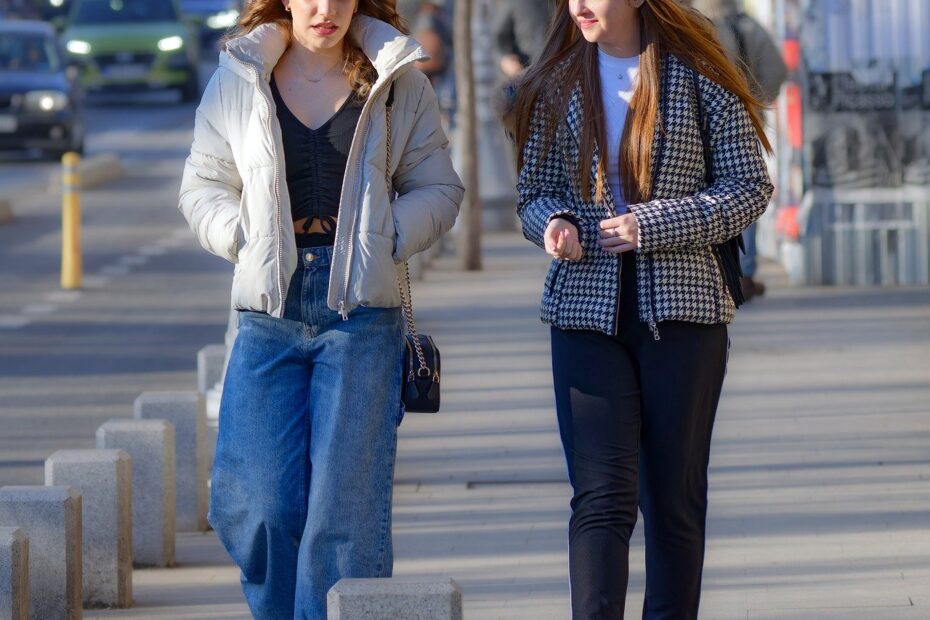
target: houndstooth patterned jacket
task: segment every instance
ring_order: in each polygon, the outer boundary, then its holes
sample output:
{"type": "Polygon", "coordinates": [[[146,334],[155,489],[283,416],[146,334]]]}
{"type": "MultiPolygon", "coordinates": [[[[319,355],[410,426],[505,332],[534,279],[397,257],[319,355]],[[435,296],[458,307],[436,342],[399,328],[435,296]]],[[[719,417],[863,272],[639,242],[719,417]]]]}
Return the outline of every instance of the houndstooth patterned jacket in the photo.
{"type": "MultiPolygon", "coordinates": [[[[741,233],[764,212],[773,191],[760,145],[746,109],[738,97],[704,76],[700,76],[704,110],[708,118],[714,183],[706,188],[704,156],[692,70],[671,54],[663,62],[661,110],[654,137],[653,160],[653,200],[628,206],[638,222],[640,239],[637,254],[638,303],[640,320],[649,324],[657,340],[659,336],[658,323],[673,320],[707,324],[730,323],[736,310],[711,247],[741,233]]],[[[543,322],[568,330],[594,330],[616,335],[618,327],[620,257],[603,252],[597,244],[599,222],[614,215],[614,200],[607,187],[606,202],[585,201],[572,176],[578,168],[582,93],[578,84],[572,93],[564,123],[559,124],[552,147],[543,153],[542,114],[534,113],[518,183],[518,210],[525,238],[544,248],[544,232],[551,218],[564,215],[577,221],[585,257],[579,262],[553,261],[545,280],[541,313],[543,322]]],[[[592,166],[592,187],[600,154],[595,150],[592,166]]]]}

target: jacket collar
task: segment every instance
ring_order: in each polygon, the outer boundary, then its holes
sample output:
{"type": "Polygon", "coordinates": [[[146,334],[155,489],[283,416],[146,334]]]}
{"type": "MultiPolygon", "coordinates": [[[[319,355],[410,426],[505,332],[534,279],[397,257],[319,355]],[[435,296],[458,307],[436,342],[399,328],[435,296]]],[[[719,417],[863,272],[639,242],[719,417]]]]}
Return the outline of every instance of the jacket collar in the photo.
{"type": "MultiPolygon", "coordinates": [[[[387,23],[365,15],[359,15],[354,18],[350,34],[375,67],[379,77],[379,81],[394,74],[402,67],[412,62],[430,58],[413,38],[402,33],[387,23]]],[[[226,42],[225,53],[239,62],[228,63],[229,68],[251,80],[254,74],[242,66],[243,62],[254,70],[264,80],[269,82],[272,70],[286,50],[291,36],[284,26],[272,22],[259,26],[249,33],[226,42]]]]}

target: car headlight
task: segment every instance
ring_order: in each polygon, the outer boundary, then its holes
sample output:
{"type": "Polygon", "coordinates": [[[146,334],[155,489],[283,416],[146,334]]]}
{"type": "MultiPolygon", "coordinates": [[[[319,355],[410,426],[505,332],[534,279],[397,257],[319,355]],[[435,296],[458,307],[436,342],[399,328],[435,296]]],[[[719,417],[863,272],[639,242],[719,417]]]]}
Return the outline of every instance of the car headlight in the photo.
{"type": "Polygon", "coordinates": [[[217,30],[226,30],[234,26],[237,22],[239,18],[239,11],[233,9],[231,10],[223,11],[210,16],[206,20],[206,24],[209,28],[217,30]]]}
{"type": "Polygon", "coordinates": [[[66,49],[71,53],[77,55],[89,55],[93,49],[89,42],[74,39],[67,42],[66,49]]]}
{"type": "Polygon", "coordinates": [[[25,103],[27,108],[34,111],[49,112],[55,112],[65,109],[69,103],[69,99],[67,94],[59,91],[32,91],[25,94],[25,103]]]}
{"type": "Polygon", "coordinates": [[[182,37],[178,36],[170,36],[162,39],[158,41],[158,47],[161,52],[169,52],[181,49],[184,45],[184,41],[182,37]]]}

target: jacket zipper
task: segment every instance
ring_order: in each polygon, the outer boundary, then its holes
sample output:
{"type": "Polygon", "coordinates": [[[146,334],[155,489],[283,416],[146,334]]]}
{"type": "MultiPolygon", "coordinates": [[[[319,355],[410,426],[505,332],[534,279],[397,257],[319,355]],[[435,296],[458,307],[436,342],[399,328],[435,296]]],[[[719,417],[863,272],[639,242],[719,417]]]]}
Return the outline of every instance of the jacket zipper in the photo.
{"type": "MultiPolygon", "coordinates": [[[[342,299],[339,302],[339,313],[344,321],[348,321],[347,300],[350,281],[353,250],[354,233],[358,215],[358,209],[354,214],[350,226],[347,244],[347,250],[346,267],[342,299]]],[[[356,173],[356,179],[358,179],[357,194],[360,190],[361,178],[361,158],[357,158],[356,173]]],[[[366,121],[366,126],[363,132],[363,140],[368,130],[368,125],[366,121]]],[[[341,209],[342,200],[340,200],[340,207],[341,209]]]]}
{"type": "MultiPolygon", "coordinates": [[[[615,305],[615,312],[613,328],[613,333],[615,336],[619,335],[621,306],[620,301],[622,273],[622,255],[618,255],[616,276],[617,280],[617,293],[615,305]]],[[[576,147],[580,153],[580,145],[568,120],[565,118],[565,124],[568,129],[568,133],[572,138],[576,147]]],[[[606,208],[609,217],[614,217],[616,213],[615,205],[612,210],[610,203],[606,208]]],[[[553,279],[553,288],[556,286],[558,271],[553,279]]],[[[610,191],[608,187],[608,196],[610,191]]],[[[553,311],[557,311],[556,307],[553,311]]]]}
{"type": "MultiPolygon", "coordinates": [[[[346,271],[342,299],[338,301],[339,312],[343,320],[348,320],[347,301],[352,267],[354,231],[359,214],[357,209],[353,216],[348,238],[348,254],[346,260],[346,271]]],[[[401,62],[396,65],[394,69],[377,90],[370,93],[368,103],[374,102],[384,90],[385,85],[389,87],[395,80],[398,72],[408,64],[417,60],[410,60],[410,55],[401,62]]],[[[363,144],[369,128],[371,109],[367,109],[366,124],[358,144],[363,144]]],[[[356,177],[358,181],[358,189],[361,185],[361,173],[362,159],[357,156],[356,169],[356,177]]],[[[343,202],[341,195],[340,200],[340,210],[343,202]]],[[[355,141],[353,137],[353,147],[355,141]]]]}
{"type": "MultiPolygon", "coordinates": [[[[283,315],[285,300],[285,292],[286,285],[282,268],[283,260],[283,254],[281,214],[281,204],[279,182],[279,163],[277,153],[277,144],[274,144],[273,152],[274,174],[274,190],[276,205],[276,238],[277,254],[278,288],[281,316],[283,315]]],[[[269,132],[273,132],[273,124],[271,120],[271,102],[262,90],[259,83],[260,77],[257,69],[250,64],[243,61],[233,54],[228,55],[254,74],[256,86],[266,105],[269,132]]]]}
{"type": "MultiPolygon", "coordinates": [[[[651,193],[655,194],[655,187],[657,182],[659,169],[663,157],[666,144],[666,125],[668,100],[667,85],[667,60],[663,60],[660,87],[660,97],[662,97],[661,114],[662,130],[660,134],[659,150],[653,165],[652,178],[653,188],[651,193]]],[[[660,341],[661,337],[656,319],[657,312],[656,305],[654,257],[648,257],[649,271],[650,314],[648,324],[655,341],[660,341]]]]}
{"type": "MultiPolygon", "coordinates": [[[[357,208],[353,215],[347,239],[347,248],[346,267],[342,298],[338,301],[339,313],[344,321],[348,320],[347,301],[351,275],[351,271],[354,248],[353,247],[355,227],[356,227],[359,211],[357,208]]],[[[357,179],[356,190],[356,194],[360,193],[362,178],[361,172],[362,162],[362,157],[356,157],[356,171],[355,178],[357,179]]],[[[363,144],[369,130],[371,109],[366,117],[366,123],[358,143],[359,145],[363,144]]],[[[374,101],[376,98],[376,93],[372,92],[369,97],[369,101],[374,101]]],[[[340,198],[340,210],[343,203],[342,196],[340,198]]],[[[383,89],[383,85],[378,92],[378,96],[383,89]]]]}
{"type": "MultiPolygon", "coordinates": [[[[618,336],[620,332],[620,322],[621,302],[620,295],[622,295],[622,274],[623,254],[617,254],[617,262],[616,278],[617,284],[616,307],[613,330],[614,336],[618,336]]],[[[609,185],[606,189],[608,198],[607,205],[608,216],[611,218],[616,216],[616,209],[615,198],[612,194],[609,185]]]]}

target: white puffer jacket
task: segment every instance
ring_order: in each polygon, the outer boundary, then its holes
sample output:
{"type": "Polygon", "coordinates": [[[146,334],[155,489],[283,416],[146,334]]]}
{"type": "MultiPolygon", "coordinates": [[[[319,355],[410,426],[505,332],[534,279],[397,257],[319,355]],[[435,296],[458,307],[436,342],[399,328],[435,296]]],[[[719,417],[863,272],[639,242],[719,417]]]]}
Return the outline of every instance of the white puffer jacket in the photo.
{"type": "MultiPolygon", "coordinates": [[[[361,113],[349,155],[341,196],[327,306],[346,317],[356,306],[399,307],[396,265],[430,246],[453,225],[464,190],[452,166],[447,139],[441,127],[437,99],[426,77],[411,65],[427,56],[416,42],[387,24],[365,16],[356,16],[352,34],[375,66],[379,76],[361,113]],[[395,85],[392,118],[392,175],[397,198],[392,201],[385,177],[386,151],[386,102],[392,81],[395,85]]],[[[231,297],[234,308],[282,315],[289,282],[298,260],[287,188],[282,139],[269,82],[272,70],[287,48],[289,36],[283,28],[268,23],[228,43],[197,110],[192,148],[184,171],[178,206],[205,249],[236,264],[231,297]]]]}

